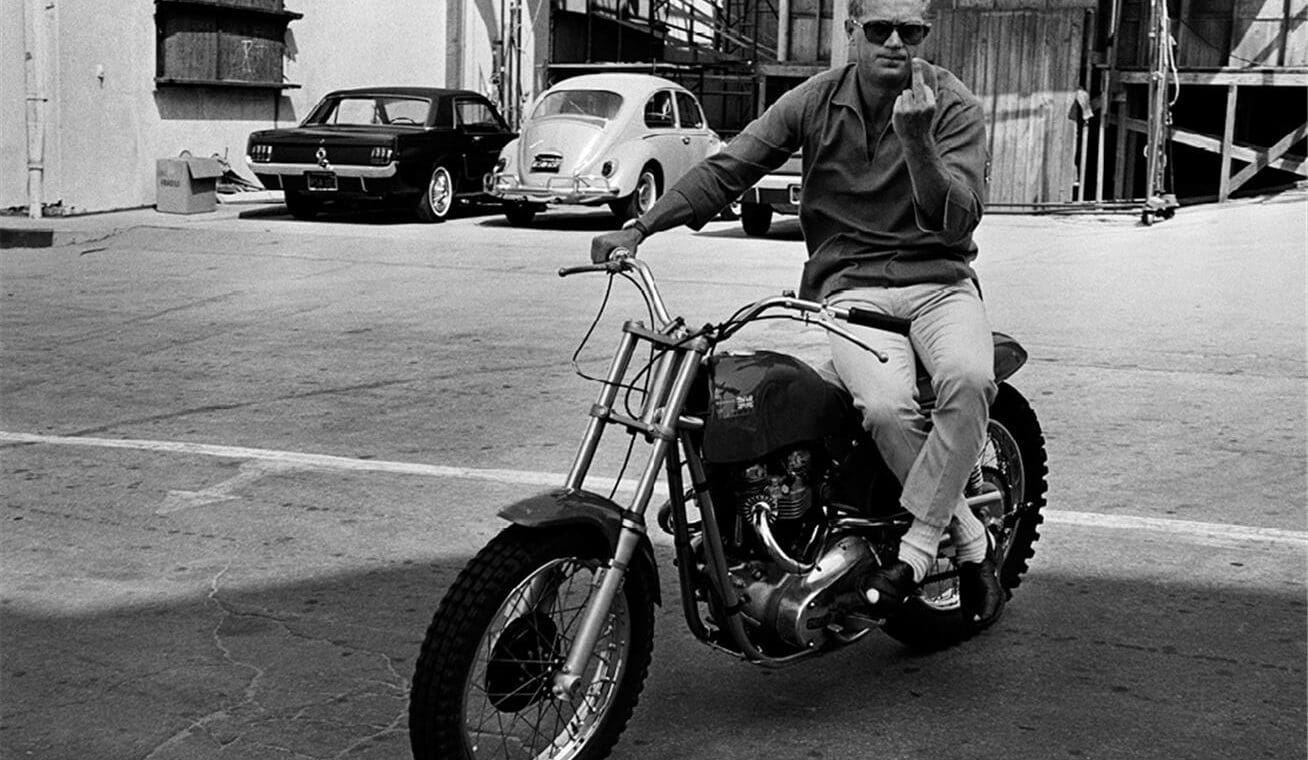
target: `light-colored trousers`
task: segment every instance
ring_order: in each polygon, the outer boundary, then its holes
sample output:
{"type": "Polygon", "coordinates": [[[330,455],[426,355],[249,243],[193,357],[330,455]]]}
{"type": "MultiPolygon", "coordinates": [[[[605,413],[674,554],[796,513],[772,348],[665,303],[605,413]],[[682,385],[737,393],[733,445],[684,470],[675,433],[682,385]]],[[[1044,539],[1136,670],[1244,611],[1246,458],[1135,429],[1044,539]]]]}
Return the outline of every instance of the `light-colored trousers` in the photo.
{"type": "Polygon", "coordinates": [[[943,533],[957,509],[967,510],[962,493],[985,440],[989,407],[997,391],[993,371],[993,339],[980,295],[970,279],[950,285],[925,284],[888,288],[859,288],[837,292],[827,300],[833,305],[854,306],[913,320],[909,337],[876,329],[845,324],[854,334],[890,358],[885,364],[863,349],[834,334],[830,335],[832,360],[837,374],[850,393],[887,465],[903,485],[902,505],[919,521],[943,533]],[[936,398],[929,423],[917,399],[916,356],[931,375],[936,398]]]}

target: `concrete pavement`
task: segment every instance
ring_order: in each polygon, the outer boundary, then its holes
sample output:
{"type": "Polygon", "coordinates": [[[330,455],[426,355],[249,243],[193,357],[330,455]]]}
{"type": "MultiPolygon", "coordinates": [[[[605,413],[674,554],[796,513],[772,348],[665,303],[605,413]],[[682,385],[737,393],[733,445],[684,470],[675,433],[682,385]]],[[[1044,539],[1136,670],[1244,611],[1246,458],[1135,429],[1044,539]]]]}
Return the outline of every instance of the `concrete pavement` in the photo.
{"type": "MultiPolygon", "coordinates": [[[[460,565],[500,527],[493,510],[556,480],[569,461],[593,391],[566,362],[603,296],[602,280],[558,280],[555,268],[584,259],[588,237],[612,224],[604,213],[547,212],[535,230],[509,229],[494,215],[466,216],[435,228],[388,216],[347,215],[301,224],[272,206],[222,207],[215,214],[176,218],[146,210],[54,221],[55,247],[0,251],[0,433],[7,529],[0,540],[0,756],[54,758],[406,757],[406,688],[426,621],[460,565]]],[[[1052,510],[1032,570],[1001,627],[962,648],[917,657],[883,638],[809,665],[773,673],[738,664],[693,644],[679,619],[667,541],[658,541],[665,593],[648,691],[615,756],[629,758],[860,757],[1303,758],[1305,742],[1305,195],[1181,210],[1175,219],[1146,229],[1130,218],[988,217],[980,233],[980,267],[994,326],[1019,336],[1033,357],[1014,383],[1033,400],[1049,438],[1052,510]]],[[[743,301],[793,285],[803,254],[792,221],[767,240],[746,239],[732,223],[663,234],[644,247],[671,304],[694,321],[719,318],[743,301]]],[[[630,292],[614,290],[613,314],[581,359],[601,368],[618,320],[634,312],[630,292]]],[[[741,340],[807,351],[808,336],[770,325],[741,340]]]]}

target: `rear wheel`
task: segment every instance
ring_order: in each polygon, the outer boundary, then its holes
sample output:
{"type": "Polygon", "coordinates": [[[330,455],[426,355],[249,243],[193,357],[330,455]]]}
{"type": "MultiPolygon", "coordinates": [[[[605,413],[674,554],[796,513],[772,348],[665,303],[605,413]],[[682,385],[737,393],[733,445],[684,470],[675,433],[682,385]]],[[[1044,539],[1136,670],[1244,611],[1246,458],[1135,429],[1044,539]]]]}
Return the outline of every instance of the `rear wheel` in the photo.
{"type": "Polygon", "coordinates": [[[598,760],[610,752],[634,710],[649,666],[653,631],[653,593],[641,573],[628,574],[599,636],[575,699],[563,702],[552,694],[553,679],[578,632],[580,613],[602,577],[609,553],[606,541],[579,531],[539,531],[511,525],[470,561],[442,601],[429,628],[416,666],[409,713],[411,747],[416,760],[492,758],[521,758],[598,760]]]}
{"type": "Polygon", "coordinates": [[[624,221],[637,218],[654,205],[658,198],[660,190],[657,177],[652,167],[646,166],[639,175],[635,189],[631,194],[610,204],[611,211],[620,219],[624,221]]]}
{"type": "Polygon", "coordinates": [[[530,226],[538,210],[537,207],[531,204],[522,202],[505,202],[503,206],[506,219],[510,225],[517,227],[525,227],[530,226]]]}
{"type": "Polygon", "coordinates": [[[284,191],[284,201],[290,214],[296,219],[305,220],[313,219],[317,214],[320,208],[320,203],[315,199],[311,198],[308,194],[294,191],[284,191]]]}
{"type": "Polygon", "coordinates": [[[425,190],[419,197],[416,204],[416,213],[421,221],[429,223],[436,223],[446,221],[453,206],[455,195],[454,181],[448,169],[442,165],[436,165],[433,170],[425,190]]]}
{"type": "Polygon", "coordinates": [[[742,203],[740,207],[740,217],[743,229],[748,236],[764,236],[769,231],[774,211],[770,205],[755,203],[742,203]]]}
{"type": "MultiPolygon", "coordinates": [[[[1003,496],[1002,502],[978,514],[994,541],[1000,584],[1009,592],[1019,585],[1033,555],[1046,498],[1047,461],[1042,432],[1035,414],[1024,397],[1007,383],[1001,383],[991,410],[987,438],[978,462],[983,480],[1003,496]]],[[[886,622],[885,631],[901,642],[918,648],[933,649],[951,645],[969,637],[974,631],[966,622],[960,608],[957,572],[951,557],[941,556],[919,590],[902,611],[886,622]]]]}

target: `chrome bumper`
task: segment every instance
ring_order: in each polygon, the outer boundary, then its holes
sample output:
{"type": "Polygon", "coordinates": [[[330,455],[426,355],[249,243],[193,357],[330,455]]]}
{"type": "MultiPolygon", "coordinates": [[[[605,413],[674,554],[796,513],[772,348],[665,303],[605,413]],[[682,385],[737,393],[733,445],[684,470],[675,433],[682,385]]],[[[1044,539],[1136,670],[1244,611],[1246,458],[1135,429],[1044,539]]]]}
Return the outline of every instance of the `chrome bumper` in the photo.
{"type": "Polygon", "coordinates": [[[582,204],[609,201],[619,197],[619,189],[611,186],[605,177],[587,175],[572,177],[549,177],[543,185],[522,183],[516,176],[496,173],[486,176],[485,189],[487,193],[502,200],[547,203],[582,204]]]}
{"type": "Polygon", "coordinates": [[[255,162],[248,155],[245,162],[255,174],[272,174],[284,176],[298,176],[308,172],[329,172],[341,177],[386,178],[394,176],[397,170],[395,163],[379,166],[345,165],[329,164],[325,166],[314,164],[255,162]]]}

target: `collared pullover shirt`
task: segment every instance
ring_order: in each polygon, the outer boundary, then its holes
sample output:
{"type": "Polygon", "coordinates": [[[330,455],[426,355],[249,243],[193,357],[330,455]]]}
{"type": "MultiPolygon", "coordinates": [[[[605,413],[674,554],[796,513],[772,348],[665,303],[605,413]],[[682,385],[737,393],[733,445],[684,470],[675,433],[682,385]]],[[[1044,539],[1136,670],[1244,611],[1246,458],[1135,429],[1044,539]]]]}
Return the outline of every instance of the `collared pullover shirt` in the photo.
{"type": "Polygon", "coordinates": [[[873,286],[896,286],[929,282],[950,283],[976,276],[971,266],[978,250],[971,236],[983,212],[988,155],[983,115],[979,100],[955,77],[943,68],[929,66],[924,81],[935,93],[937,109],[932,128],[937,151],[944,164],[949,185],[944,208],[931,215],[917,208],[904,151],[889,119],[897,92],[882,93],[883,102],[862,104],[857,87],[855,63],[816,75],[788,92],[722,150],[690,170],[641,220],[653,232],[685,224],[698,230],[730,202],[798,150],[803,150],[800,220],[809,255],[800,285],[800,298],[821,299],[846,288],[873,286]],[[938,228],[929,228],[924,219],[943,219],[938,228]],[[870,124],[864,114],[878,114],[870,124]]]}

